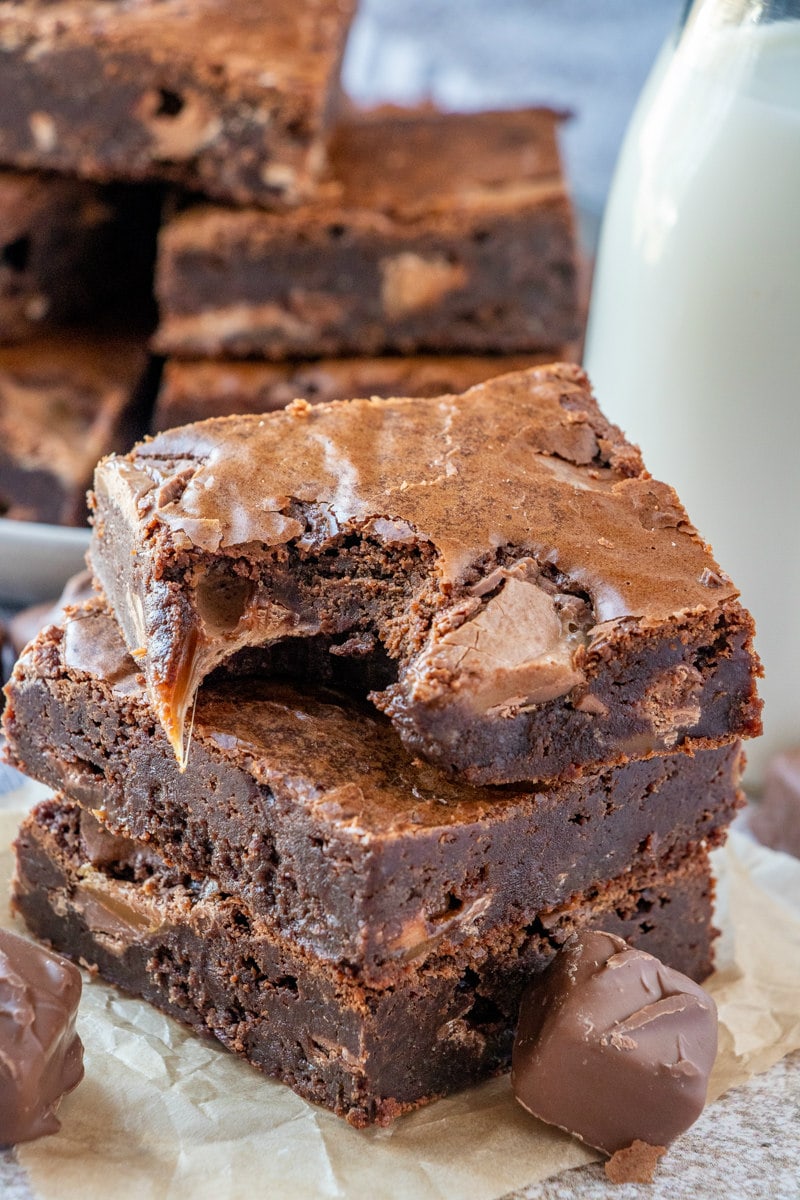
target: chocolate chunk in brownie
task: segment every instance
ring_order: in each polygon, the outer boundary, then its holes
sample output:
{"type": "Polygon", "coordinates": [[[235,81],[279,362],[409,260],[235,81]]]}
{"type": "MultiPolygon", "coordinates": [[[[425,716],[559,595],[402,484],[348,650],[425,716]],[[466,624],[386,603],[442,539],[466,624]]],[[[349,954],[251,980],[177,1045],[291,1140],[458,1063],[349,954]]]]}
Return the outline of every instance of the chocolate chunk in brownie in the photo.
{"type": "Polygon", "coordinates": [[[638,452],[601,414],[579,367],[555,365],[502,377],[455,397],[342,402],[311,407],[300,402],[272,415],[222,418],[171,431],[99,465],[95,478],[93,567],[148,685],[158,718],[183,757],[185,719],[201,679],[239,650],[316,636],[328,639],[333,654],[388,664],[393,674],[371,696],[389,716],[409,749],[476,784],[555,778],[656,753],[717,745],[760,730],[751,619],[690,522],[672,488],[649,477],[638,452]]]}
{"type": "Polygon", "coordinates": [[[133,5],[90,0],[30,0],[23,5],[4,4],[0,13],[0,161],[19,167],[49,168],[101,180],[169,180],[229,201],[270,204],[296,200],[308,192],[323,164],[326,120],[348,25],[355,6],[353,0],[274,0],[266,5],[257,0],[139,0],[133,5]]]}
{"type": "Polygon", "coordinates": [[[148,357],[144,339],[64,332],[14,346],[0,347],[0,515],[10,518],[68,525],[85,525],[87,518],[86,495],[98,457],[115,449],[123,450],[141,436],[147,424],[148,357]]]}
{"type": "Polygon", "coordinates": [[[9,685],[5,727],[10,762],[101,816],[112,832],[144,840],[169,862],[195,877],[214,876],[224,891],[237,893],[270,927],[327,958],[349,965],[372,983],[386,983],[419,964],[429,953],[450,954],[486,939],[510,920],[531,921],[540,909],[562,904],[592,884],[600,885],[625,871],[679,863],[697,844],[716,845],[739,806],[737,745],[638,761],[535,790],[474,788],[457,783],[405,752],[387,720],[363,703],[332,689],[298,690],[297,681],[232,678],[209,681],[198,694],[191,751],[184,774],[154,717],[140,676],[110,615],[96,602],[67,611],[63,626],[46,629],[24,654],[9,685]]]}
{"type": "Polygon", "coordinates": [[[314,202],[288,213],[231,210],[208,206],[187,209],[166,225],[160,240],[157,287],[162,319],[155,344],[162,353],[182,357],[250,357],[274,359],[428,351],[471,354],[548,352],[580,336],[581,321],[573,214],[560,170],[556,138],[559,116],[548,110],[471,114],[445,114],[426,110],[351,116],[340,124],[331,149],[331,178],[314,202]]]}
{"type": "Polygon", "coordinates": [[[156,314],[151,294],[160,199],[153,189],[108,187],[54,175],[0,171],[0,343],[19,341],[67,325],[92,322],[150,333],[156,314]]]}
{"type": "Polygon", "coordinates": [[[169,360],[165,365],[153,419],[153,433],[211,417],[248,413],[258,414],[282,408],[298,398],[314,404],[355,397],[432,396],[457,393],[496,376],[571,356],[563,346],[556,354],[533,356],[400,356],[330,359],[278,363],[210,360],[189,361],[169,360]]]}
{"type": "Polygon", "coordinates": [[[607,886],[590,888],[571,904],[540,914],[531,925],[512,924],[474,955],[429,959],[394,987],[377,990],[301,948],[289,938],[278,938],[236,897],[222,893],[215,881],[191,882],[158,865],[153,858],[92,867],[81,836],[81,810],[57,800],[43,803],[25,822],[18,838],[15,902],[32,931],[68,955],[96,967],[105,979],[147,1000],[239,1053],[266,1073],[281,1078],[306,1098],[325,1105],[358,1126],[373,1122],[385,1124],[404,1111],[488,1077],[508,1067],[521,992],[573,931],[590,926],[618,934],[697,980],[705,977],[711,967],[711,887],[707,857],[701,849],[675,871],[628,872],[607,886]]]}

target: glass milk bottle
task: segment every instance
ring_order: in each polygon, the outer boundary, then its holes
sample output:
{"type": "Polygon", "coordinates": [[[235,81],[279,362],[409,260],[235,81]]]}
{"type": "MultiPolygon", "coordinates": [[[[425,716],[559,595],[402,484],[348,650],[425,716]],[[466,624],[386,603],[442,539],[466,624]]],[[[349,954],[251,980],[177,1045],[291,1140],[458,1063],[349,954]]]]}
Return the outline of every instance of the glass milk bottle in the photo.
{"type": "Polygon", "coordinates": [[[757,647],[764,663],[765,736],[748,746],[749,782],[757,784],[769,753],[800,743],[800,0],[694,0],[675,38],[665,47],[644,90],[623,145],[604,220],[590,311],[585,361],[603,409],[640,445],[650,472],[674,485],[724,570],[734,579],[757,622],[757,647]]]}

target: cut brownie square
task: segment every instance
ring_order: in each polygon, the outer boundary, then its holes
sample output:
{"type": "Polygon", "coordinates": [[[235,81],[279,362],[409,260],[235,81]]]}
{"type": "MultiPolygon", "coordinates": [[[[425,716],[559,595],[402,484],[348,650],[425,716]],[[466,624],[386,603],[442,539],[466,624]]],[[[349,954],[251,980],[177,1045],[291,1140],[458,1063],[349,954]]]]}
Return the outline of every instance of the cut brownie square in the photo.
{"type": "Polygon", "coordinates": [[[559,167],[556,135],[559,116],[549,110],[447,115],[430,111],[390,112],[349,118],[341,124],[331,149],[331,180],[322,198],[289,213],[239,212],[208,206],[187,210],[165,226],[160,239],[157,287],[162,316],[156,348],[170,356],[283,358],[379,354],[384,352],[525,353],[549,350],[579,337],[580,321],[574,218],[559,167]]]}
{"type": "Polygon", "coordinates": [[[143,683],[109,612],[96,601],[68,610],[62,624],[45,629],[22,656],[8,687],[4,725],[10,762],[101,817],[112,832],[142,840],[187,875],[215,878],[224,892],[236,893],[271,928],[377,986],[394,982],[431,954],[452,955],[489,938],[510,922],[531,923],[539,910],[563,904],[591,885],[601,886],[622,873],[678,864],[698,844],[718,844],[740,803],[738,745],[629,763],[585,776],[581,780],[527,790],[475,788],[457,783],[406,753],[385,717],[330,688],[299,691],[295,683],[247,678],[208,681],[199,693],[188,765],[182,774],[163,731],[155,723],[143,683]]]}
{"type": "Polygon", "coordinates": [[[673,490],[646,474],[638,451],[602,416],[579,367],[559,365],[503,376],[455,397],[296,404],[277,413],[217,419],[167,432],[97,467],[92,565],[148,684],[158,718],[183,757],[185,719],[202,678],[241,649],[321,637],[332,653],[379,667],[371,697],[391,718],[409,749],[476,784],[548,779],[666,751],[717,745],[760,730],[752,620],[690,523],[673,490]]]}
{"type": "MultiPolygon", "coordinates": [[[[553,354],[534,356],[446,356],[442,355],[330,359],[276,363],[210,360],[192,361],[170,360],[166,362],[153,419],[153,433],[216,416],[274,411],[299,398],[313,404],[354,397],[433,396],[463,391],[494,376],[551,362],[553,354]]],[[[564,346],[558,357],[572,358],[564,346]]]]}
{"type": "Polygon", "coordinates": [[[310,189],[324,162],[324,132],[347,29],[355,6],[354,0],[276,0],[266,5],[257,0],[142,0],[132,4],[90,0],[29,0],[24,4],[3,4],[0,13],[0,160],[13,166],[54,169],[100,180],[169,180],[220,198],[249,204],[295,201],[310,189]]]}
{"type": "Polygon", "coordinates": [[[0,348],[0,515],[9,518],[70,525],[85,525],[87,518],[86,495],[98,457],[115,449],[124,451],[147,427],[146,399],[148,358],[145,340],[63,332],[14,346],[0,348]]]}
{"type": "Polygon", "coordinates": [[[158,195],[148,189],[110,188],[64,177],[0,171],[0,343],[17,341],[62,325],[99,319],[106,323],[116,317],[148,334],[156,319],[151,293],[159,206],[158,195]]]}
{"type": "Polygon", "coordinates": [[[711,970],[711,887],[707,855],[700,849],[676,870],[627,873],[606,886],[589,888],[570,904],[540,914],[530,926],[510,925],[476,956],[428,960],[393,988],[377,990],[301,949],[290,938],[277,938],[237,897],[223,895],[213,881],[193,882],[164,867],[146,846],[116,847],[113,864],[99,865],[95,828],[86,836],[82,811],[57,799],[40,805],[25,821],[18,837],[14,902],[33,932],[62,952],[226,1045],[268,1074],[281,1078],[306,1098],[325,1105],[357,1126],[388,1122],[409,1109],[498,1073],[508,1066],[521,992],[532,976],[544,969],[566,937],[576,929],[595,928],[619,935],[699,981],[711,970]]]}

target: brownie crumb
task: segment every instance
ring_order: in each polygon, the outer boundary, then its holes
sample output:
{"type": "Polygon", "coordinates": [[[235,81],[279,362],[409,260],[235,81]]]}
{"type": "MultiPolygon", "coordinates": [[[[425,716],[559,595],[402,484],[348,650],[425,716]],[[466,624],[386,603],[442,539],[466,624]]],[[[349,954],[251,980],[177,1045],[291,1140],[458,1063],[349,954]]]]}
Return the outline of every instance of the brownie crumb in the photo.
{"type": "Polygon", "coordinates": [[[653,1146],[637,1139],[629,1146],[615,1152],[605,1164],[605,1172],[609,1180],[614,1184],[633,1183],[652,1183],[658,1161],[666,1152],[666,1148],[662,1146],[653,1146]]]}

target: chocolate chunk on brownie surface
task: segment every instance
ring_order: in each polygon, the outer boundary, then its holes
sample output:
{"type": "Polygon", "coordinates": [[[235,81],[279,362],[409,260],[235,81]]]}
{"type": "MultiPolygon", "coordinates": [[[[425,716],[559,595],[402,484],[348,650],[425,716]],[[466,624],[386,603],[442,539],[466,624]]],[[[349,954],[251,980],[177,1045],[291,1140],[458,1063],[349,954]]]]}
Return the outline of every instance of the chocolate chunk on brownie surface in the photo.
{"type": "Polygon", "coordinates": [[[556,137],[559,116],[549,110],[446,115],[425,109],[403,113],[395,110],[351,117],[339,123],[330,151],[330,176],[314,201],[285,214],[196,205],[166,223],[160,241],[156,284],[162,318],[156,340],[158,351],[171,356],[272,359],[413,352],[526,353],[550,350],[579,336],[582,327],[574,219],[560,168],[556,137]]]}
{"type": "Polygon", "coordinates": [[[347,30],[355,5],[351,0],[274,0],[266,5],[256,0],[140,0],[131,5],[105,0],[30,0],[24,4],[3,4],[0,13],[0,161],[19,167],[54,169],[102,180],[166,179],[233,202],[264,203],[295,201],[310,189],[323,164],[326,118],[347,30]]]}
{"type": "MultiPolygon", "coordinates": [[[[61,623],[42,632],[23,655],[10,682],[4,723],[12,764],[101,816],[111,832],[140,839],[193,878],[215,877],[223,891],[235,893],[276,932],[354,971],[374,985],[394,982],[431,954],[451,955],[491,937],[510,921],[532,922],[540,909],[553,907],[625,871],[677,863],[698,844],[717,845],[740,803],[738,745],[654,758],[584,775],[580,780],[530,790],[477,788],[455,782],[405,751],[386,718],[352,696],[330,689],[299,689],[296,681],[239,677],[209,680],[199,691],[188,765],[182,774],[163,731],[156,723],[141,679],[110,614],[96,601],[69,610],[61,623]]],[[[323,653],[330,665],[343,661],[323,653]]]]}
{"type": "Polygon", "coordinates": [[[371,693],[410,749],[477,784],[559,777],[653,753],[716,745],[760,730],[751,619],[693,527],[673,490],[646,474],[638,451],[602,416],[579,367],[556,365],[500,377],[458,396],[293,406],[265,416],[223,418],[173,430],[99,465],[95,478],[93,567],[147,681],[157,714],[179,754],[185,750],[184,722],[201,679],[240,650],[314,635],[329,639],[331,653],[369,661],[382,653],[395,677],[371,693]]]}
{"type": "Polygon", "coordinates": [[[580,928],[600,928],[623,937],[695,979],[702,980],[712,968],[711,885],[706,852],[697,850],[677,869],[627,872],[606,886],[589,888],[572,903],[541,913],[531,926],[512,924],[474,956],[465,951],[457,958],[430,957],[393,988],[377,989],[273,933],[235,896],[222,894],[212,879],[197,883],[181,878],[135,844],[108,863],[92,834],[86,839],[81,810],[58,799],[41,804],[25,821],[18,837],[14,901],[31,930],[63,953],[96,968],[103,978],[147,1000],[201,1032],[210,1034],[268,1074],[281,1078],[306,1098],[325,1105],[354,1125],[385,1124],[407,1110],[496,1074],[508,1067],[521,994],[531,977],[544,969],[566,937],[580,928]]]}

